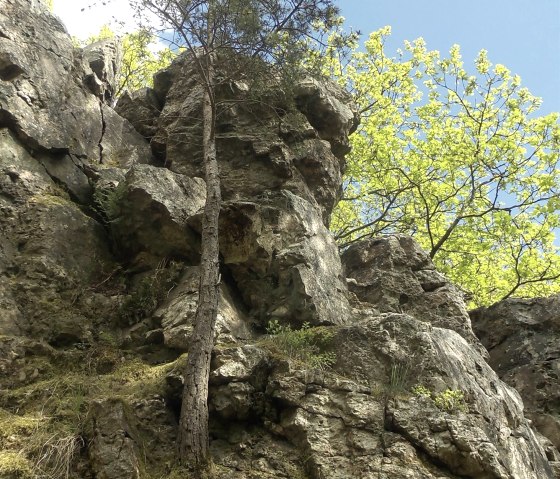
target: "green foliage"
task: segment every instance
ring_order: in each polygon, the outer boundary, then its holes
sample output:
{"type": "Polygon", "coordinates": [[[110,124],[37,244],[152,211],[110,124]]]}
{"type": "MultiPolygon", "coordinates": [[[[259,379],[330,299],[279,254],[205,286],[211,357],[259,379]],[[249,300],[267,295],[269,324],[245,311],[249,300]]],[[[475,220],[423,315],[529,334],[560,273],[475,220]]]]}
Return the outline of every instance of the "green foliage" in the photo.
{"type": "Polygon", "coordinates": [[[454,390],[448,389],[435,395],[433,399],[437,407],[448,412],[452,412],[459,411],[466,412],[467,408],[463,391],[459,390],[454,390]]]}
{"type": "Polygon", "coordinates": [[[19,452],[11,451],[0,451],[0,477],[18,479],[33,479],[36,477],[33,471],[32,465],[28,459],[24,455],[19,452]]]}
{"type": "Polygon", "coordinates": [[[468,409],[463,390],[447,389],[437,394],[432,392],[424,386],[420,385],[416,385],[412,389],[413,394],[420,397],[431,399],[438,408],[449,413],[458,412],[467,412],[468,409]]]}
{"type": "Polygon", "coordinates": [[[117,221],[120,215],[120,210],[122,202],[126,194],[126,184],[121,183],[113,188],[96,188],[93,195],[93,199],[95,207],[104,218],[107,224],[117,221]]]}
{"type": "MultiPolygon", "coordinates": [[[[176,55],[169,47],[159,49],[157,52],[153,50],[156,38],[146,30],[141,29],[135,32],[124,35],[120,39],[122,54],[120,71],[117,80],[117,86],[115,92],[115,97],[118,97],[126,91],[134,91],[144,87],[153,87],[153,75],[158,71],[168,66],[176,55]]],[[[108,25],[104,25],[98,34],[87,39],[83,44],[84,46],[100,40],[117,38],[115,34],[108,25]]]]}
{"type": "Polygon", "coordinates": [[[415,385],[412,389],[413,394],[417,396],[422,397],[431,398],[432,394],[430,390],[424,386],[420,385],[415,385]]]}
{"type": "Polygon", "coordinates": [[[95,361],[102,345],[95,345],[90,352],[74,351],[71,357],[58,359],[58,368],[38,382],[24,386],[8,388],[0,399],[0,477],[24,479],[65,479],[76,476],[72,474],[77,459],[92,431],[90,408],[92,403],[110,398],[133,402],[150,395],[163,395],[166,387],[165,377],[170,370],[177,367],[177,362],[155,366],[146,364],[139,360],[126,360],[121,351],[114,349],[114,354],[119,354],[118,366],[109,374],[99,374],[91,360],[95,361]]]}
{"type": "Polygon", "coordinates": [[[392,364],[391,370],[391,374],[390,378],[389,387],[390,392],[395,393],[405,391],[409,382],[410,378],[410,365],[406,362],[396,362],[392,364]]]}
{"type": "Polygon", "coordinates": [[[120,323],[126,325],[130,325],[134,324],[153,313],[156,309],[160,302],[166,298],[170,290],[176,285],[176,281],[182,269],[182,264],[172,261],[168,265],[166,261],[162,261],[152,273],[142,278],[131,294],[121,303],[118,313],[118,318],[120,323]]]}
{"type": "Polygon", "coordinates": [[[560,291],[560,258],[553,231],[560,227],[560,127],[557,113],[537,117],[541,101],[521,86],[521,79],[499,64],[491,65],[485,51],[481,51],[471,73],[464,67],[459,47],[454,45],[446,58],[437,51],[428,51],[423,39],[407,42],[396,58],[387,56],[384,45],[391,28],[387,27],[370,35],[363,51],[356,51],[339,80],[353,91],[362,114],[361,130],[353,136],[343,198],[334,214],[332,228],[342,246],[367,236],[398,232],[412,235],[429,252],[437,267],[472,296],[474,305],[486,305],[510,296],[546,295],[560,291]]]}
{"type": "Polygon", "coordinates": [[[336,361],[336,353],[324,351],[331,342],[334,336],[333,331],[325,327],[311,327],[308,323],[304,323],[300,330],[294,330],[288,325],[281,325],[277,320],[269,321],[267,329],[268,336],[262,343],[274,352],[276,352],[294,361],[300,362],[311,368],[318,369],[325,369],[331,367],[336,361]]]}

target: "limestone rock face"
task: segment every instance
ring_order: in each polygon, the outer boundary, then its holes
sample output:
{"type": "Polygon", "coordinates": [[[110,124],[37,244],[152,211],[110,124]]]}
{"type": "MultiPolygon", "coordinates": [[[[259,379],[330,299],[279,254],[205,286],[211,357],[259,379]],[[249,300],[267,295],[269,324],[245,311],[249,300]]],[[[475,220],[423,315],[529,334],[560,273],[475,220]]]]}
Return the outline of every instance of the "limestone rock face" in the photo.
{"type": "Polygon", "coordinates": [[[471,312],[473,328],[490,353],[490,364],[497,372],[503,381],[518,390],[525,404],[527,417],[531,419],[536,429],[552,443],[547,452],[551,461],[559,465],[560,433],[560,294],[549,298],[523,299],[507,299],[488,308],[481,308],[471,312]]]}
{"type": "Polygon", "coordinates": [[[133,256],[138,253],[147,251],[159,257],[170,257],[197,258],[199,248],[199,239],[189,226],[189,219],[199,213],[204,206],[206,190],[204,181],[199,178],[189,178],[166,169],[148,165],[137,165],[129,170],[120,184],[110,197],[115,204],[116,210],[112,228],[119,239],[119,243],[127,255],[133,256]]]}
{"type": "Polygon", "coordinates": [[[289,361],[274,360],[266,352],[249,346],[217,352],[212,375],[211,407],[222,421],[260,416],[270,432],[294,444],[306,459],[308,473],[314,478],[324,477],[337,479],[390,477],[403,478],[552,478],[552,471],[534,433],[523,416],[523,404],[517,392],[500,381],[481,355],[454,331],[435,327],[404,314],[385,314],[373,317],[366,314],[358,324],[338,328],[332,346],[338,359],[332,371],[313,371],[289,361]],[[450,391],[461,391],[460,399],[446,406],[442,401],[450,391]],[[410,392],[415,385],[417,393],[410,392]]]}
{"type": "Polygon", "coordinates": [[[137,479],[141,478],[138,457],[139,434],[135,427],[135,422],[126,404],[118,400],[107,400],[95,403],[92,411],[93,417],[94,438],[89,451],[96,477],[100,479],[137,479]]]}
{"type": "Polygon", "coordinates": [[[256,317],[267,320],[274,319],[297,325],[307,322],[314,324],[343,324],[348,316],[348,307],[337,248],[313,206],[305,200],[286,190],[276,194],[265,194],[253,201],[229,201],[224,205],[221,221],[222,234],[220,241],[224,262],[230,269],[244,299],[256,317]]]}
{"type": "Polygon", "coordinates": [[[0,125],[9,126],[30,149],[69,153],[94,164],[104,163],[102,150],[109,147],[104,137],[107,122],[113,121],[112,129],[126,131],[126,149],[122,148],[120,162],[127,163],[131,157],[147,163],[151,158],[145,142],[129,123],[103,107],[105,101],[110,100],[113,91],[114,75],[118,60],[118,49],[106,42],[87,48],[84,54],[73,47],[71,40],[61,23],[36,1],[28,0],[3,0],[0,4],[0,125]]]}
{"type": "Polygon", "coordinates": [[[128,119],[137,131],[147,139],[151,139],[157,131],[157,120],[159,116],[161,108],[161,103],[154,90],[150,88],[144,88],[134,92],[126,91],[120,96],[116,105],[115,110],[121,117],[128,119]]]}
{"type": "MultiPolygon", "coordinates": [[[[198,301],[199,267],[193,266],[185,268],[181,278],[176,286],[154,314],[154,318],[161,326],[165,346],[181,351],[187,351],[189,347],[189,341],[193,328],[198,301]]],[[[219,294],[219,310],[216,324],[215,341],[222,344],[233,343],[239,340],[248,340],[253,336],[250,329],[250,321],[248,316],[239,305],[227,284],[223,283],[220,287],[219,294]]]]}
{"type": "Polygon", "coordinates": [[[12,334],[17,331],[53,342],[79,342],[91,335],[92,318],[86,318],[78,306],[80,302],[80,291],[87,288],[91,281],[112,263],[112,256],[106,246],[104,230],[99,223],[86,215],[70,198],[66,192],[51,179],[46,168],[29,154],[12,132],[5,128],[0,130],[0,250],[0,300],[5,308],[0,309],[1,334],[12,334]],[[88,254],[76,254],[75,244],[80,244],[88,254]]]}
{"type": "Polygon", "coordinates": [[[473,333],[468,313],[461,292],[436,270],[428,255],[412,238],[402,235],[393,235],[364,240],[350,246],[341,256],[348,281],[349,288],[359,300],[372,305],[381,312],[403,312],[436,326],[456,331],[472,344],[478,347],[484,356],[486,353],[473,333]]]}
{"type": "Polygon", "coordinates": [[[119,71],[121,59],[120,45],[116,40],[110,39],[108,40],[101,40],[86,46],[83,50],[83,56],[85,61],[92,71],[92,74],[87,75],[84,79],[85,84],[102,100],[111,106],[114,99],[117,87],[117,78],[119,71]]]}
{"type": "MultiPolygon", "coordinates": [[[[221,214],[221,252],[243,298],[264,326],[270,319],[280,319],[296,325],[308,321],[314,324],[341,324],[347,320],[349,309],[337,248],[326,228],[330,212],[339,194],[345,144],[357,123],[355,109],[338,87],[332,85],[327,89],[313,83],[296,90],[295,104],[303,105],[300,111],[285,98],[283,117],[272,106],[239,101],[219,116],[217,143],[222,191],[225,202],[221,214]],[[317,121],[316,116],[324,117],[324,124],[317,121]],[[316,130],[310,123],[311,119],[318,125],[316,130]],[[312,110],[316,103],[320,111],[312,110]]],[[[157,129],[152,139],[152,148],[172,171],[185,176],[203,176],[200,145],[194,138],[200,129],[200,109],[202,94],[186,57],[181,57],[163,74],[159,74],[153,94],[146,90],[133,99],[125,99],[122,112],[137,124],[142,122],[137,119],[147,114],[147,97],[163,101],[163,108],[157,118],[157,129]]],[[[242,100],[247,91],[238,84],[233,83],[217,93],[226,99],[242,100]]],[[[148,125],[154,124],[154,120],[146,119],[148,125]]]]}
{"type": "Polygon", "coordinates": [[[313,127],[318,131],[321,138],[330,142],[335,154],[342,156],[350,151],[348,137],[357,127],[359,123],[359,116],[356,110],[351,107],[352,103],[351,97],[335,85],[327,82],[322,83],[314,79],[307,79],[300,82],[296,89],[296,101],[300,110],[304,113],[313,127]]]}

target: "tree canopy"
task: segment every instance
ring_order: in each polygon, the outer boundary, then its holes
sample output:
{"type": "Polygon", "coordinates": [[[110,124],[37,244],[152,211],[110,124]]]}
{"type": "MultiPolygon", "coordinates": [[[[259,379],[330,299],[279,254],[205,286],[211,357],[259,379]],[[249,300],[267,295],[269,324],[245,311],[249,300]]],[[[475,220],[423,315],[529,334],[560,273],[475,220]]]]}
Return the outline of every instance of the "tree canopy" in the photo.
{"type": "Polygon", "coordinates": [[[339,80],[353,91],[362,113],[361,128],[353,137],[342,199],[334,215],[332,229],[342,247],[366,236],[398,232],[412,235],[430,254],[439,269],[470,294],[474,305],[488,304],[507,297],[545,295],[560,290],[560,260],[554,234],[560,225],[560,129],[557,113],[538,117],[540,103],[504,65],[491,65],[485,50],[480,52],[470,73],[464,66],[459,46],[454,45],[446,58],[428,49],[422,39],[407,43],[395,57],[388,56],[384,45],[391,28],[387,27],[371,34],[365,45],[365,51],[356,51],[339,80]]]}

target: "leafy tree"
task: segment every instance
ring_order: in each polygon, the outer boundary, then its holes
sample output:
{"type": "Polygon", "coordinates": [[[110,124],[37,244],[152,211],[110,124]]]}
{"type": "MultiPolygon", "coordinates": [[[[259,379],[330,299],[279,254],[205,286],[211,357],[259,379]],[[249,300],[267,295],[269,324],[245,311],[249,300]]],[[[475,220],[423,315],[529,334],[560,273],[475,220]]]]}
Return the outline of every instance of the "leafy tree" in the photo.
{"type": "MultiPolygon", "coordinates": [[[[152,48],[155,42],[155,37],[144,28],[134,32],[123,35],[120,39],[122,54],[121,64],[114,96],[117,98],[127,90],[131,92],[147,86],[153,86],[153,74],[169,65],[176,55],[170,47],[159,49],[156,53],[152,48]]],[[[90,37],[83,42],[78,42],[78,46],[85,46],[104,39],[117,39],[117,34],[107,25],[103,25],[98,34],[90,37]]]]}
{"type": "Polygon", "coordinates": [[[454,45],[445,59],[436,51],[428,51],[422,39],[406,43],[396,58],[387,56],[384,45],[391,28],[386,27],[371,34],[363,52],[355,52],[341,80],[353,89],[362,114],[361,128],[353,138],[343,198],[334,214],[333,231],[343,247],[363,237],[385,233],[401,232],[413,235],[430,254],[439,268],[472,295],[474,305],[488,304],[506,297],[544,295],[560,290],[560,260],[554,234],[560,226],[560,132],[557,113],[537,117],[541,100],[533,96],[505,66],[490,64],[485,50],[479,52],[472,75],[465,70],[458,45],[454,45]]]}
{"type": "Polygon", "coordinates": [[[185,380],[178,440],[179,457],[182,462],[191,462],[204,471],[209,462],[208,425],[208,381],[218,303],[219,263],[218,219],[221,205],[221,191],[216,149],[216,133],[215,128],[219,101],[216,97],[216,88],[220,81],[227,81],[236,75],[236,64],[241,65],[246,77],[255,77],[267,70],[270,79],[272,66],[277,66],[277,73],[283,69],[295,73],[302,57],[315,33],[318,22],[323,22],[327,29],[336,21],[337,11],[331,0],[135,0],[139,14],[150,12],[161,20],[163,30],[172,29],[176,46],[185,48],[193,64],[202,95],[202,152],[207,192],[202,224],[202,243],[198,305],[185,373],[185,380]],[[217,75],[220,63],[233,59],[228,64],[228,75],[223,68],[217,75]]]}

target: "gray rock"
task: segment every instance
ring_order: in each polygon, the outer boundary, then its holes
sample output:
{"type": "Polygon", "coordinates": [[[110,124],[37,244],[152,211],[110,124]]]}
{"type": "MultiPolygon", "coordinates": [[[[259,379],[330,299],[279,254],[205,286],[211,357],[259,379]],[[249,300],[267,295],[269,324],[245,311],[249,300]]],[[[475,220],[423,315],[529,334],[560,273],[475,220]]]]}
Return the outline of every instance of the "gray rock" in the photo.
{"type": "Polygon", "coordinates": [[[199,238],[189,226],[189,220],[203,208],[205,200],[205,182],[199,178],[191,178],[174,173],[167,169],[146,165],[137,165],[128,171],[124,182],[113,192],[111,197],[117,209],[111,227],[119,239],[121,248],[131,257],[143,251],[147,251],[159,257],[183,257],[195,262],[199,252],[199,238]]]}
{"type": "Polygon", "coordinates": [[[0,71],[4,72],[0,84],[0,124],[7,126],[19,136],[29,148],[36,150],[46,150],[53,153],[69,153],[94,164],[102,163],[101,151],[122,150],[121,163],[136,161],[147,163],[151,158],[144,140],[127,121],[117,116],[103,103],[112,96],[115,70],[118,62],[118,49],[109,42],[99,43],[85,50],[83,58],[81,51],[73,47],[71,39],[60,22],[45,9],[32,9],[29,0],[0,0],[0,24],[5,35],[0,35],[0,71]],[[84,83],[91,87],[93,81],[94,95],[84,83]],[[125,149],[122,143],[123,139],[128,143],[125,149]]]}
{"type": "Polygon", "coordinates": [[[82,53],[84,60],[91,70],[92,74],[86,74],[84,81],[90,88],[92,92],[111,107],[118,87],[117,82],[122,57],[121,46],[117,40],[111,39],[106,39],[92,43],[84,48],[82,53]]]}
{"type": "Polygon", "coordinates": [[[314,207],[303,199],[287,191],[278,194],[264,195],[255,202],[229,202],[224,205],[220,221],[220,246],[224,262],[228,266],[245,301],[252,309],[252,313],[265,325],[268,320],[274,319],[300,326],[305,322],[313,324],[344,324],[348,318],[349,308],[337,247],[332,237],[322,223],[314,207]]]}
{"type": "Polygon", "coordinates": [[[142,136],[149,140],[157,133],[157,122],[161,109],[161,104],[154,90],[150,88],[144,88],[134,92],[126,91],[120,96],[116,105],[115,110],[120,116],[127,119],[142,136]]]}
{"type": "Polygon", "coordinates": [[[356,106],[353,101],[351,96],[334,83],[326,81],[320,82],[314,79],[308,78],[297,85],[295,94],[298,107],[306,116],[313,127],[318,131],[321,138],[330,142],[334,153],[341,158],[350,151],[348,136],[355,131],[360,121],[356,106]]]}
{"type": "Polygon", "coordinates": [[[92,410],[93,434],[92,443],[88,449],[92,466],[95,473],[95,477],[99,479],[140,479],[140,462],[138,458],[140,444],[139,440],[140,436],[136,428],[136,421],[129,408],[123,401],[116,399],[109,399],[94,403],[92,410]]]}
{"type": "Polygon", "coordinates": [[[462,293],[441,274],[437,272],[430,258],[411,237],[403,235],[391,235],[391,236],[368,239],[356,243],[347,248],[341,255],[350,291],[354,293],[360,301],[371,304],[381,312],[404,312],[433,325],[454,330],[478,348],[482,354],[486,354],[472,331],[469,317],[462,293]]]}
{"type": "Polygon", "coordinates": [[[458,477],[536,479],[554,477],[540,444],[523,416],[523,405],[517,392],[502,383],[480,354],[454,331],[434,327],[404,314],[386,314],[379,317],[364,318],[360,324],[338,328],[333,346],[338,359],[333,372],[314,370],[289,360],[267,358],[265,354],[244,347],[218,353],[214,365],[211,405],[223,419],[260,415],[270,433],[286,438],[302,451],[311,477],[346,479],[358,477],[371,478],[454,478],[458,477]],[[463,401],[448,409],[438,406],[436,399],[450,390],[460,391],[463,401]],[[431,397],[411,392],[414,385],[422,385],[431,397]]]}
{"type": "MultiPolygon", "coordinates": [[[[91,334],[92,321],[84,316],[78,305],[80,292],[86,289],[102,270],[112,263],[103,228],[94,220],[86,215],[71,201],[66,192],[54,183],[44,166],[29,154],[9,130],[0,128],[0,207],[3,213],[0,217],[0,297],[8,308],[0,313],[2,328],[5,334],[21,331],[55,343],[78,342],[87,340],[91,334]],[[75,245],[77,240],[87,254],[76,254],[75,245]]],[[[50,158],[53,163],[58,159],[50,158]]]]}
{"type": "Polygon", "coordinates": [[[481,308],[470,312],[474,330],[490,353],[490,363],[504,381],[518,390],[526,406],[526,414],[532,421],[536,429],[550,440],[557,451],[560,447],[560,294],[546,298],[523,299],[513,298],[505,300],[487,308],[481,308]]]}
{"type": "MultiPolygon", "coordinates": [[[[170,293],[167,298],[154,314],[154,318],[162,327],[165,345],[176,350],[188,351],[190,336],[192,332],[198,301],[199,267],[187,267],[177,285],[170,293]]],[[[252,337],[249,327],[249,319],[237,304],[227,284],[221,283],[219,293],[219,307],[215,333],[215,344],[227,344],[234,343],[240,339],[246,340],[252,337]]]]}
{"type": "Polygon", "coordinates": [[[99,148],[100,162],[103,167],[113,167],[130,168],[136,164],[143,164],[152,163],[151,151],[147,142],[134,128],[129,122],[121,117],[107,105],[102,105],[103,134],[99,143],[99,148]]]}
{"type": "MultiPolygon", "coordinates": [[[[241,199],[246,200],[252,199],[265,191],[286,189],[320,207],[323,220],[328,225],[330,212],[339,197],[344,154],[348,149],[341,150],[339,145],[348,144],[348,135],[356,127],[357,110],[347,97],[334,85],[320,89],[317,84],[299,93],[303,107],[311,116],[311,105],[317,103],[322,109],[319,115],[329,121],[329,129],[323,124],[314,129],[304,114],[290,105],[291,99],[278,100],[246,101],[247,89],[237,87],[234,82],[219,89],[218,94],[222,100],[230,100],[230,106],[220,113],[217,128],[217,154],[220,165],[223,196],[225,200],[241,199]],[[282,115],[277,112],[286,109],[282,115]]],[[[167,71],[156,76],[155,92],[159,99],[165,102],[157,123],[158,129],[151,142],[154,153],[174,171],[191,176],[202,176],[201,148],[199,144],[202,94],[186,56],[176,60],[167,71]]]]}
{"type": "Polygon", "coordinates": [[[60,155],[48,154],[38,154],[38,160],[45,168],[50,177],[65,188],[72,197],[78,202],[84,204],[90,204],[92,197],[93,189],[86,174],[82,170],[82,163],[76,156],[64,154],[60,155]]]}

